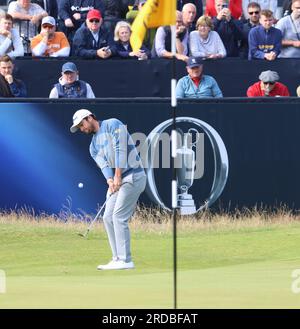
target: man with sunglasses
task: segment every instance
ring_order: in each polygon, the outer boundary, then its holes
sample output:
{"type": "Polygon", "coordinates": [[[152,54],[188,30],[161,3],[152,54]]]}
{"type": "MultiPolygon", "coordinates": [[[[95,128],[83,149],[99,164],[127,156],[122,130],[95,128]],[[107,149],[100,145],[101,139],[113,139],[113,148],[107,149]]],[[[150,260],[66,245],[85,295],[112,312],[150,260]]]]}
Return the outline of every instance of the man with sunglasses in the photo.
{"type": "Polygon", "coordinates": [[[80,28],[85,21],[87,17],[88,12],[93,9],[96,9],[103,12],[105,8],[104,4],[102,0],[57,0],[58,6],[59,26],[59,30],[63,31],[67,36],[70,41],[73,38],[75,31],[80,28]]]}
{"type": "Polygon", "coordinates": [[[243,38],[241,42],[240,51],[240,57],[243,58],[247,58],[249,49],[248,42],[248,37],[249,33],[252,28],[257,26],[261,23],[259,23],[261,9],[260,5],[256,2],[251,2],[248,4],[247,11],[248,17],[249,17],[243,25],[243,38]]]}
{"type": "MultiPolygon", "coordinates": [[[[259,4],[261,10],[270,10],[272,11],[275,16],[277,12],[277,7],[280,6],[279,1],[277,0],[254,0],[257,4],[259,4]]],[[[242,3],[243,16],[247,19],[249,16],[248,7],[249,5],[253,0],[243,0],[242,3]]]]}
{"type": "Polygon", "coordinates": [[[280,79],[280,78],[277,72],[268,70],[269,71],[263,71],[259,76],[260,81],[257,82],[250,86],[247,91],[247,97],[271,97],[286,96],[290,96],[290,94],[288,88],[283,84],[277,81],[280,79]]]}
{"type": "Polygon", "coordinates": [[[50,16],[47,16],[43,18],[41,26],[41,32],[35,37],[31,40],[31,48],[33,56],[50,57],[68,57],[70,53],[70,46],[68,40],[63,32],[56,32],[56,22],[54,18],[50,16]]]}
{"type": "Polygon", "coordinates": [[[76,56],[87,59],[95,59],[97,58],[106,59],[110,57],[116,53],[112,35],[105,29],[102,26],[103,21],[101,13],[99,10],[94,9],[88,12],[86,22],[80,29],[76,31],[73,41],[73,54],[76,56]]]}
{"type": "Polygon", "coordinates": [[[291,8],[293,12],[289,15],[284,17],[277,22],[276,28],[280,29],[283,35],[282,45],[282,49],[279,57],[284,58],[300,58],[300,0],[293,0],[291,8]]]}

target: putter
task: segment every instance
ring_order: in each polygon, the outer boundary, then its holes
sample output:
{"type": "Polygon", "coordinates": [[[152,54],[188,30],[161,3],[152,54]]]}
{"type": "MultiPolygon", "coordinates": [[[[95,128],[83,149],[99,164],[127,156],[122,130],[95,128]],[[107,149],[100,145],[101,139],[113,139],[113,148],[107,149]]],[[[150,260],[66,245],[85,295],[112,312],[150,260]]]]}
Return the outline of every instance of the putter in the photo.
{"type": "Polygon", "coordinates": [[[89,225],[85,233],[84,234],[82,233],[78,233],[79,236],[86,238],[88,235],[95,221],[97,220],[105,206],[107,202],[112,194],[105,200],[105,202],[104,203],[92,221],[89,225]]]}

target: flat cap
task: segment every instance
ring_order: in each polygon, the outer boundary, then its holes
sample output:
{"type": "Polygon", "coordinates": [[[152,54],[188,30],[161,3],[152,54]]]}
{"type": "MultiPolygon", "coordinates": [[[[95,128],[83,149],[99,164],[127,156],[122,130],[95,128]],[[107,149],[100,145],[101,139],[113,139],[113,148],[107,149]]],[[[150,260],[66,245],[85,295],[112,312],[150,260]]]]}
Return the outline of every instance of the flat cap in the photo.
{"type": "Polygon", "coordinates": [[[259,79],[263,82],[275,82],[279,80],[280,78],[277,72],[275,71],[268,70],[266,71],[261,72],[260,76],[259,74],[259,79]]]}

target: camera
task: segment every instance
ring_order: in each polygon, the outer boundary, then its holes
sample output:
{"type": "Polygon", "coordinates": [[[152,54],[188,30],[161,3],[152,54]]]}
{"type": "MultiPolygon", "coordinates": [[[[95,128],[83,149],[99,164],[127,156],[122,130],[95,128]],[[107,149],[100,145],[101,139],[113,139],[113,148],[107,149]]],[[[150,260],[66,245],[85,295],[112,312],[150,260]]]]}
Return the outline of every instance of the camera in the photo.
{"type": "Polygon", "coordinates": [[[224,3],[226,4],[222,4],[222,10],[224,8],[228,8],[228,4],[224,3]]]}

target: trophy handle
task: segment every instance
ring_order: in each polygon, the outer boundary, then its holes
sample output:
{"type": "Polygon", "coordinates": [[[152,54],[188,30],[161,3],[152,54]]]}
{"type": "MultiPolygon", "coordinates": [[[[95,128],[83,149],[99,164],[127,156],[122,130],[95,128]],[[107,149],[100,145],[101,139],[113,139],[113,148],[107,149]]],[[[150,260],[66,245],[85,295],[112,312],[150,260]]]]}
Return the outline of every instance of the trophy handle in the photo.
{"type": "Polygon", "coordinates": [[[197,129],[193,128],[191,128],[188,130],[188,134],[191,134],[191,132],[195,132],[196,134],[196,138],[195,142],[193,142],[191,143],[191,147],[196,147],[197,142],[198,143],[200,136],[200,135],[197,129]]]}

